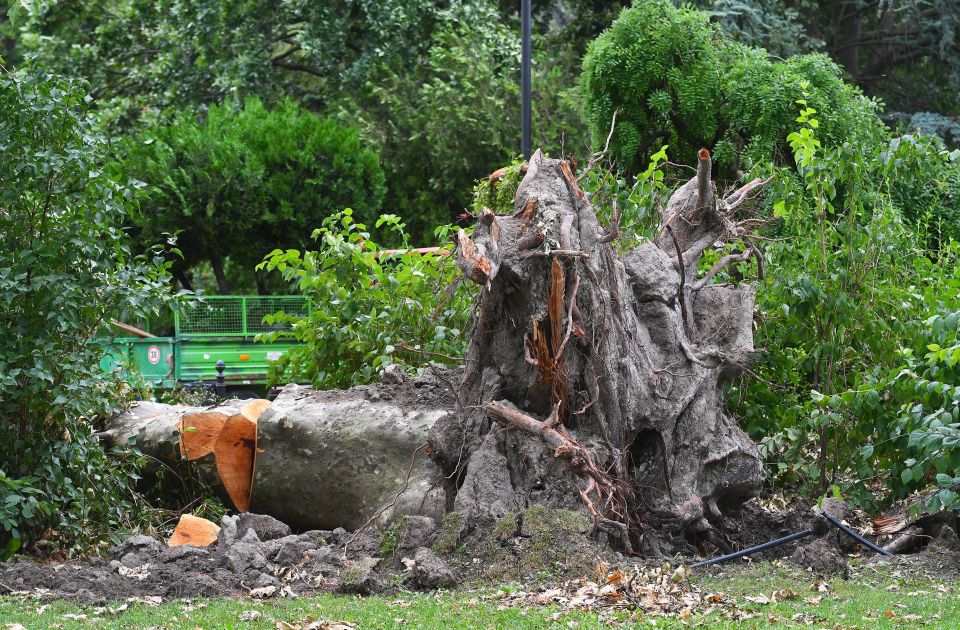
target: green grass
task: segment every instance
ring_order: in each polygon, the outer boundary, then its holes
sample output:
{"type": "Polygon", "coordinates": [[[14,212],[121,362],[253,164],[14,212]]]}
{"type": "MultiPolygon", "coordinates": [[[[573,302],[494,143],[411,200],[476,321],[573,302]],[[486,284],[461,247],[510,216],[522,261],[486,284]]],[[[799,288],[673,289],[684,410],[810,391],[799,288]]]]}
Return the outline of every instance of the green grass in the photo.
{"type": "Polygon", "coordinates": [[[907,565],[879,568],[857,565],[848,582],[839,577],[827,581],[827,593],[815,589],[816,576],[790,567],[765,562],[693,577],[693,583],[705,591],[723,593],[737,602],[707,616],[696,614],[686,619],[645,617],[642,611],[618,611],[613,614],[565,610],[561,608],[509,607],[497,589],[434,594],[403,593],[393,596],[363,598],[332,595],[262,602],[248,599],[173,601],[154,607],[141,603],[129,603],[127,609],[118,612],[57,602],[44,605],[30,597],[0,597],[0,630],[19,623],[30,630],[37,628],[198,628],[276,628],[278,620],[296,625],[309,619],[352,622],[359,628],[433,629],[486,628],[602,628],[613,626],[655,628],[833,628],[876,630],[891,628],[960,628],[960,600],[956,581],[944,581],[907,565]],[[786,600],[765,604],[750,601],[746,597],[771,596],[775,591],[786,600]],[[64,615],[86,615],[82,620],[64,615]]]}
{"type": "Polygon", "coordinates": [[[957,580],[942,580],[906,563],[898,565],[879,567],[859,563],[852,566],[850,579],[834,578],[825,582],[828,592],[821,592],[813,587],[818,581],[816,576],[790,566],[766,563],[744,566],[699,580],[703,589],[735,597],[741,610],[759,613],[758,618],[736,622],[714,616],[706,628],[756,628],[770,627],[770,617],[776,618],[776,628],[835,628],[872,630],[919,627],[951,629],[960,628],[960,601],[957,580]],[[771,596],[774,592],[786,590],[796,593],[796,597],[785,601],[763,605],[747,601],[744,597],[771,596]]]}

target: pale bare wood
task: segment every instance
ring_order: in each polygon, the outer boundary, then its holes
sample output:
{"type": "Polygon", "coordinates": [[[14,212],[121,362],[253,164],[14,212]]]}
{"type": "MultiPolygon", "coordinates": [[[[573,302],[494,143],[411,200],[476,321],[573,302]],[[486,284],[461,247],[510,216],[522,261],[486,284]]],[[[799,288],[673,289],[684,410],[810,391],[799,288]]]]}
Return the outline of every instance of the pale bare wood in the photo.
{"type": "Polygon", "coordinates": [[[216,542],[220,527],[211,521],[188,514],[183,514],[180,519],[172,535],[167,542],[168,547],[173,547],[185,545],[200,547],[208,546],[216,542]]]}

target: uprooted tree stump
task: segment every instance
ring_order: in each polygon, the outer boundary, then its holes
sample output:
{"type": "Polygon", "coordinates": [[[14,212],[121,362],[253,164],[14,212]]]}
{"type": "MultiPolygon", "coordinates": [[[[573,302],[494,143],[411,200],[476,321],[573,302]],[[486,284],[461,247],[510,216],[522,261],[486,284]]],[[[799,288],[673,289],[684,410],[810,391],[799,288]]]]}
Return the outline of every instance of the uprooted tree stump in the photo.
{"type": "Polygon", "coordinates": [[[753,350],[754,287],[711,284],[725,266],[754,257],[762,274],[762,257],[750,238],[751,219],[737,221],[738,209],[765,183],[757,179],[719,200],[712,182],[709,152],[700,152],[698,174],[675,192],[661,213],[662,231],[656,239],[620,256],[610,246],[619,234],[616,222],[604,229],[566,161],[546,158],[537,150],[516,193],[513,216],[499,216],[485,209],[471,239],[462,230],[458,236],[458,263],[465,276],[482,287],[459,396],[460,412],[441,419],[430,432],[430,452],[448,479],[447,493],[468,527],[500,519],[535,502],[561,507],[587,507],[596,528],[627,553],[658,550],[654,529],[712,538],[722,513],[756,493],[763,479],[759,450],[723,409],[723,382],[748,364],[753,350]],[[698,271],[703,253],[718,242],[736,244],[740,251],[725,255],[703,274],[698,271]]]}

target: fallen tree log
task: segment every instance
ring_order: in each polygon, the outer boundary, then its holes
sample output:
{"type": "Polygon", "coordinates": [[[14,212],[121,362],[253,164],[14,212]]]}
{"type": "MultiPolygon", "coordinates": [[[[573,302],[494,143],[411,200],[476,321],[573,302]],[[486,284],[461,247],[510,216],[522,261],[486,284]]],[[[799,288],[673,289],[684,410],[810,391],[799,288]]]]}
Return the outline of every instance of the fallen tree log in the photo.
{"type": "Polygon", "coordinates": [[[104,430],[98,434],[99,441],[107,447],[120,447],[135,446],[159,463],[174,464],[181,462],[180,431],[180,420],[184,414],[200,410],[201,408],[182,405],[172,405],[147,401],[138,401],[125,411],[112,417],[104,430]]]}
{"type": "Polygon", "coordinates": [[[445,508],[445,494],[437,479],[439,471],[425,452],[428,430],[437,419],[449,413],[453,406],[441,383],[428,379],[410,383],[400,374],[390,375],[399,382],[389,385],[374,385],[341,392],[318,392],[294,385],[284,388],[272,404],[265,400],[229,401],[215,408],[197,408],[144,402],[113,418],[100,437],[109,445],[126,445],[131,438],[141,451],[171,466],[189,461],[228,504],[239,512],[253,511],[271,515],[299,529],[357,529],[375,515],[380,526],[404,514],[419,514],[441,519],[445,508]]]}
{"type": "Polygon", "coordinates": [[[445,506],[445,495],[437,479],[439,471],[423,451],[429,429],[439,418],[448,414],[448,409],[426,408],[365,399],[361,390],[348,390],[331,399],[330,394],[290,385],[283,390],[258,423],[258,442],[251,508],[253,512],[269,514],[298,529],[357,529],[381,509],[380,525],[403,514],[419,514],[441,519],[445,506]]]}
{"type": "Polygon", "coordinates": [[[201,408],[142,401],[111,419],[107,429],[98,436],[108,446],[135,446],[156,461],[154,468],[158,465],[176,466],[185,461],[193,462],[202,476],[228,505],[241,512],[248,511],[250,498],[256,441],[256,422],[260,415],[269,405],[269,401],[257,399],[244,401],[234,400],[214,408],[201,408]]]}

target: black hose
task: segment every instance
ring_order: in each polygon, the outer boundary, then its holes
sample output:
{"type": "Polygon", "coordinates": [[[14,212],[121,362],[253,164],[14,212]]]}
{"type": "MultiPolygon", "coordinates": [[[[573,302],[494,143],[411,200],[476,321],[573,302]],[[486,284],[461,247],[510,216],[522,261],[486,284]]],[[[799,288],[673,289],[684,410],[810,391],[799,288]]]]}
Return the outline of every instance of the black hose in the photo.
{"type": "Polygon", "coordinates": [[[831,523],[837,527],[842,531],[851,537],[872,550],[877,553],[886,556],[893,556],[894,554],[884,549],[869,541],[826,512],[822,512],[822,515],[831,523]]]}
{"type": "Polygon", "coordinates": [[[805,537],[814,534],[814,529],[799,532],[758,545],[725,555],[696,563],[690,565],[689,568],[692,569],[735,559],[805,537]]]}

